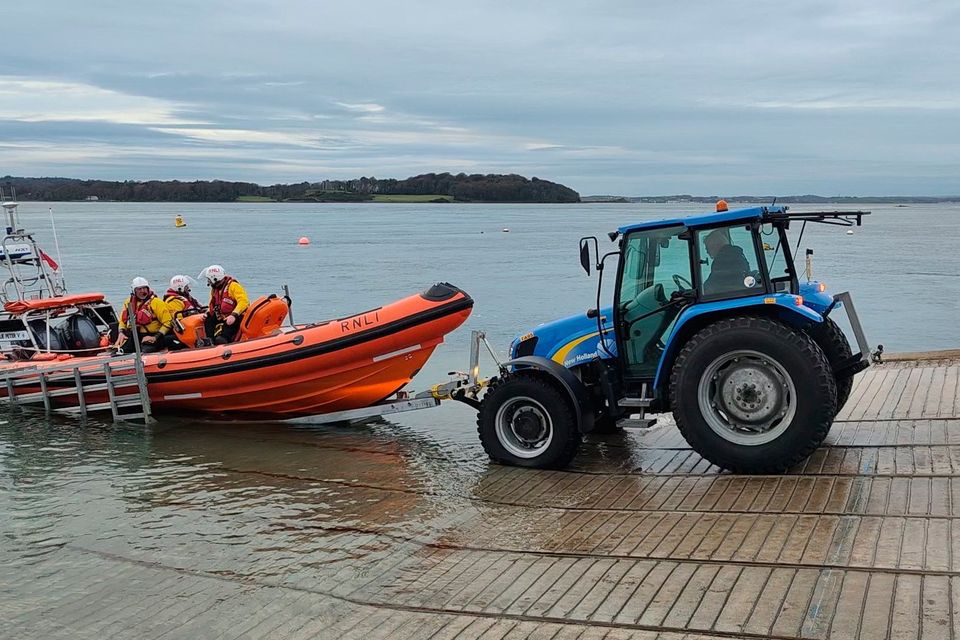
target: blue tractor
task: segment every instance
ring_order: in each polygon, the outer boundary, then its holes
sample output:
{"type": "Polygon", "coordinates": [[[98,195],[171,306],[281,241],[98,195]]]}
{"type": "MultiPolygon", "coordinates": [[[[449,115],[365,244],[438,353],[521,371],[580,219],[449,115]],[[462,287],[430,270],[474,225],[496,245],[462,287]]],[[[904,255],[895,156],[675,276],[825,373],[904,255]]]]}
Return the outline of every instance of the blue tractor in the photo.
{"type": "Polygon", "coordinates": [[[593,260],[599,276],[595,309],[541,325],[512,341],[509,361],[504,364],[479,403],[478,430],[484,448],[494,461],[520,466],[557,468],[567,465],[576,454],[583,435],[624,425],[650,426],[648,414],[672,412],[680,432],[693,449],[716,466],[739,473],[780,473],[805,459],[821,444],[850,393],[854,375],[869,366],[869,348],[848,292],[830,296],[824,284],[812,279],[811,250],[805,255],[803,278],[787,238],[791,225],[801,226],[799,241],[808,222],[858,227],[869,212],[790,212],[782,205],[729,210],[720,202],[715,213],[627,225],[608,235],[619,248],[601,257],[596,237],[580,239],[580,262],[589,276],[593,260]],[[613,306],[600,306],[604,260],[619,257],[613,306]],[[855,353],[836,318],[842,308],[859,351],[855,353]]]}

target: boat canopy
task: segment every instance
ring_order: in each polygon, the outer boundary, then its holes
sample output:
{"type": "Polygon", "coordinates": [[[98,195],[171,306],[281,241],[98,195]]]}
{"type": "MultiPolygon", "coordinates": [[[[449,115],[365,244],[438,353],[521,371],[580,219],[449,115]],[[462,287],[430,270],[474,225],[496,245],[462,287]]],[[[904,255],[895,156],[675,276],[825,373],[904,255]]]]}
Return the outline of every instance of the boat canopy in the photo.
{"type": "Polygon", "coordinates": [[[38,299],[24,300],[15,300],[4,304],[4,310],[9,313],[16,314],[39,310],[59,308],[84,304],[103,302],[105,298],[104,294],[100,293],[87,293],[38,299]]]}

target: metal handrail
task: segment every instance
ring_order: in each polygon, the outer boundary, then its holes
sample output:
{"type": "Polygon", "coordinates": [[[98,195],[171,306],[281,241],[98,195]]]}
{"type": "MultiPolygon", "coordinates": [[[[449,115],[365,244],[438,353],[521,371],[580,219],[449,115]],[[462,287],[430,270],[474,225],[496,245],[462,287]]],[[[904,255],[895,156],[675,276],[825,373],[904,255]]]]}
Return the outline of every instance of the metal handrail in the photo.
{"type": "Polygon", "coordinates": [[[135,367],[141,399],[145,421],[150,421],[151,409],[145,373],[143,366],[141,347],[134,306],[134,297],[132,294],[127,300],[128,323],[134,345],[136,357],[135,360],[135,367]]]}
{"type": "Polygon", "coordinates": [[[7,290],[9,284],[15,284],[17,299],[22,300],[34,298],[55,297],[65,293],[65,288],[58,280],[56,273],[48,270],[45,262],[40,255],[41,251],[32,234],[16,231],[6,235],[0,243],[3,250],[2,263],[7,269],[11,277],[4,285],[3,292],[4,302],[12,300],[7,290]],[[29,261],[13,260],[8,249],[8,242],[19,242],[29,245],[31,253],[29,261]],[[21,267],[28,264],[37,269],[35,273],[24,274],[21,267]],[[39,283],[40,287],[32,288],[39,283]]]}

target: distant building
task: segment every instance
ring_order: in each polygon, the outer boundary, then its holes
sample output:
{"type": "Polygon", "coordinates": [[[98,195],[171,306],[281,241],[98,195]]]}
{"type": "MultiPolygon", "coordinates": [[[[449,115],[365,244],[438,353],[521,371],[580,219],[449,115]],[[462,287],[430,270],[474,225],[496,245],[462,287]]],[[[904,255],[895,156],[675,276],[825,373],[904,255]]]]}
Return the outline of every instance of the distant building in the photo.
{"type": "Polygon", "coordinates": [[[98,201],[99,199],[99,197],[95,195],[90,195],[85,198],[85,201],[98,201]]]}

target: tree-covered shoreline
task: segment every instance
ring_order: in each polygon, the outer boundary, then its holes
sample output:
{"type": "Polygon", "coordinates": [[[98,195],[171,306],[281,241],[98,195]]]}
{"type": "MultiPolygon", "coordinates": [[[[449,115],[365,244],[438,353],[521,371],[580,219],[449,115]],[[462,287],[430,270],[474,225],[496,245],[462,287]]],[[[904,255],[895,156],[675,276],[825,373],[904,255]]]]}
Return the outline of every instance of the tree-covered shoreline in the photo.
{"type": "Polygon", "coordinates": [[[215,180],[199,181],[112,181],[49,177],[32,178],[7,176],[0,179],[0,184],[15,189],[19,199],[26,201],[82,201],[87,200],[137,202],[357,202],[392,201],[389,197],[409,197],[412,201],[443,202],[507,202],[556,203],[579,202],[581,198],[577,192],[563,185],[534,177],[530,179],[514,174],[472,174],[428,173],[400,180],[361,177],[353,180],[328,180],[264,186],[253,183],[215,180]]]}

